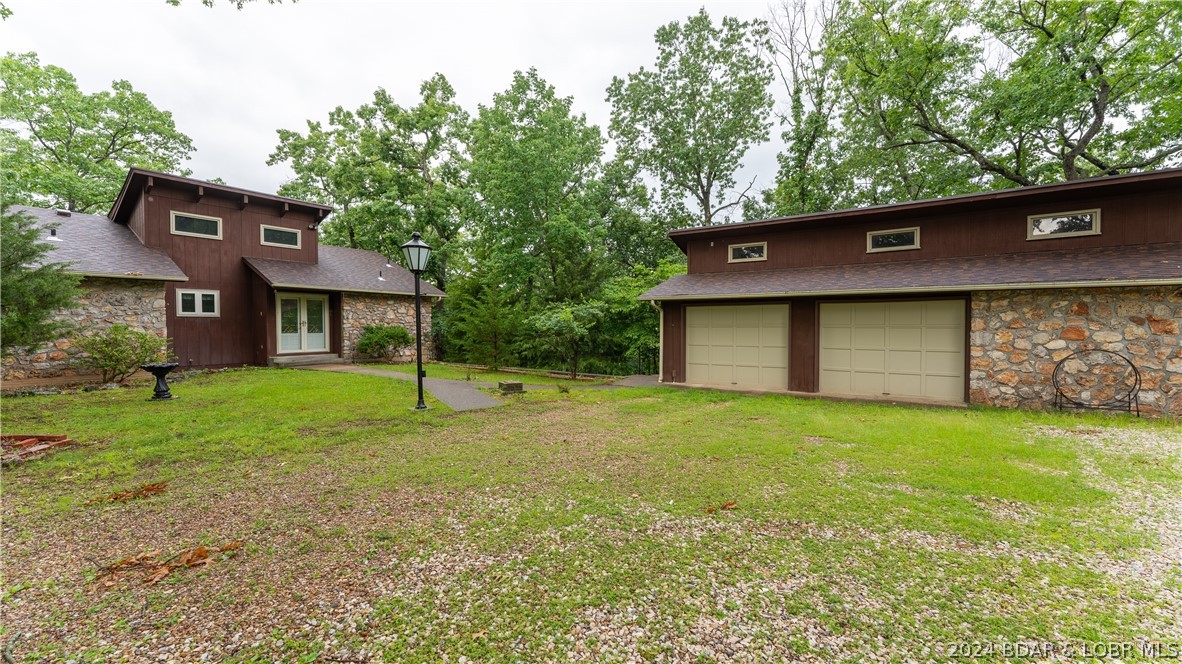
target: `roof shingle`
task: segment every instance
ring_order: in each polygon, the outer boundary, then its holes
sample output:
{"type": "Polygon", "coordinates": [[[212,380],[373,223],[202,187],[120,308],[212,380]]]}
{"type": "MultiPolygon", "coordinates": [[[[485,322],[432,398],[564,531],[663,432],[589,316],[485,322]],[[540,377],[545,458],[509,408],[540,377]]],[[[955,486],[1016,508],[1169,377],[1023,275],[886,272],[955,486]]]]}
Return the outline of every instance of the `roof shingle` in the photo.
{"type": "Polygon", "coordinates": [[[48,256],[48,261],[69,263],[68,271],[87,276],[153,280],[187,281],[188,277],[163,251],[145,246],[127,226],[115,223],[102,216],[78,213],[61,216],[55,210],[22,206],[11,206],[10,211],[24,213],[34,218],[39,226],[44,229],[50,224],[57,224],[57,240],[50,241],[48,229],[42,235],[54,249],[48,256]]]}
{"type": "MultiPolygon", "coordinates": [[[[414,275],[400,266],[389,264],[385,256],[375,251],[323,245],[319,245],[319,262],[314,264],[275,259],[267,259],[248,257],[244,259],[251,268],[272,287],[285,288],[303,288],[323,290],[399,294],[410,295],[414,293],[414,275]]],[[[429,282],[423,281],[421,287],[423,296],[444,297],[444,293],[429,282]]]]}

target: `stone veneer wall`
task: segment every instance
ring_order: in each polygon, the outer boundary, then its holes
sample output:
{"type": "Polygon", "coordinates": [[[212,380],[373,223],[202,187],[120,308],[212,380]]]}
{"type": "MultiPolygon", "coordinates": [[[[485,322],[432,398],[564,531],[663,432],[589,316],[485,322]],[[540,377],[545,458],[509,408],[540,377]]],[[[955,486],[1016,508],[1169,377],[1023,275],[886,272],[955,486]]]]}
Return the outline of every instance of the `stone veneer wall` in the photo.
{"type": "Polygon", "coordinates": [[[1095,288],[1071,290],[1028,290],[975,292],[972,297],[970,347],[970,403],[1005,407],[1050,408],[1054,393],[1051,376],[1058,361],[1075,351],[1095,349],[1114,351],[1131,359],[1143,375],[1140,400],[1142,414],[1182,416],[1182,345],[1179,328],[1182,317],[1182,288],[1175,286],[1128,288],[1095,288]]]}
{"type": "MultiPolygon", "coordinates": [[[[355,293],[343,293],[341,310],[343,327],[342,344],[342,360],[367,359],[356,356],[356,345],[365,325],[399,325],[408,330],[414,337],[415,326],[414,296],[383,295],[355,293]]],[[[431,332],[432,299],[422,298],[422,318],[424,359],[432,357],[431,332]]],[[[396,361],[415,361],[415,347],[413,343],[394,357],[396,361]]]]}
{"type": "Polygon", "coordinates": [[[116,324],[123,323],[134,329],[152,332],[160,336],[167,336],[167,325],[164,282],[126,279],[85,278],[80,286],[83,291],[79,307],[59,313],[56,318],[74,323],[74,335],[45,345],[21,356],[14,356],[3,359],[3,381],[51,378],[67,378],[88,376],[89,370],[79,367],[74,360],[78,352],[73,345],[74,336],[92,336],[116,324]]]}

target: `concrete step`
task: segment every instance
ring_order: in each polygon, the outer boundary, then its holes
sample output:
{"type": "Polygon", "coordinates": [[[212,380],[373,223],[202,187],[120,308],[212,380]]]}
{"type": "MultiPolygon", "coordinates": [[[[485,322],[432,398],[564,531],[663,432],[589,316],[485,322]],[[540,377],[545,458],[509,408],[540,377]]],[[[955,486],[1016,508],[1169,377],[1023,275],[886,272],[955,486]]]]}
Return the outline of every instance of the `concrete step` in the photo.
{"type": "Polygon", "coordinates": [[[293,367],[326,364],[337,364],[342,362],[341,357],[335,354],[325,353],[323,354],[293,355],[287,356],[276,356],[269,358],[268,366],[276,367],[293,367]]]}

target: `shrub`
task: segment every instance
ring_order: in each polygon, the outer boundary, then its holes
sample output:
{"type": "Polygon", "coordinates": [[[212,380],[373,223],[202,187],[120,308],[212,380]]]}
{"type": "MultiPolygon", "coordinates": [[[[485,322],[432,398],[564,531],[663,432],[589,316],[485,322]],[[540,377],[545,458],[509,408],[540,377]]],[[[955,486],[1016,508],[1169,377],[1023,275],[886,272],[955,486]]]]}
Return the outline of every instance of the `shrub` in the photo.
{"type": "Polygon", "coordinates": [[[111,327],[103,333],[90,337],[76,339],[75,346],[86,354],[78,359],[85,366],[97,369],[101,372],[103,382],[122,382],[131,375],[143,364],[164,360],[167,355],[166,348],[169,340],[152,333],[134,330],[123,324],[118,324],[111,327]]]}
{"type": "Polygon", "coordinates": [[[402,349],[414,343],[414,337],[404,328],[400,326],[370,325],[364,327],[357,343],[357,350],[360,354],[374,358],[386,359],[398,353],[402,349]]]}

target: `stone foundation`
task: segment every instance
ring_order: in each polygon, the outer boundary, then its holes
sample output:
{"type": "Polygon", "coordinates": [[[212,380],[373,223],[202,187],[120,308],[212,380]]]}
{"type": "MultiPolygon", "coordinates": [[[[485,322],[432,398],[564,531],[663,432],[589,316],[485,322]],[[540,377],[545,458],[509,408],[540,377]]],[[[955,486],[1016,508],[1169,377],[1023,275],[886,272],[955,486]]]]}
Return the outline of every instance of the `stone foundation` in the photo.
{"type": "MultiPolygon", "coordinates": [[[[414,337],[415,327],[415,309],[413,296],[406,296],[351,293],[343,293],[341,311],[343,327],[342,350],[342,359],[349,361],[369,358],[359,357],[356,352],[356,345],[366,325],[399,325],[408,330],[414,337]]],[[[423,297],[422,306],[423,347],[424,359],[432,357],[431,344],[431,319],[433,300],[423,297]]],[[[414,361],[416,349],[413,344],[393,356],[395,361],[414,361]]]]}
{"type": "Polygon", "coordinates": [[[1142,384],[1139,400],[1142,414],[1152,416],[1167,414],[1182,417],[1182,344],[1179,325],[1182,320],[1182,288],[1175,286],[1164,287],[994,291],[976,292],[972,297],[970,344],[970,403],[986,405],[1038,409],[1051,408],[1054,394],[1051,377],[1057,362],[1076,351],[1098,349],[1116,352],[1130,359],[1141,372],[1142,384]]]}
{"type": "Polygon", "coordinates": [[[79,285],[83,291],[79,307],[58,314],[57,319],[70,321],[75,326],[72,335],[37,348],[26,354],[4,358],[2,375],[4,382],[42,379],[61,379],[88,376],[90,370],[78,366],[76,359],[78,352],[74,347],[74,339],[98,334],[116,324],[123,323],[134,329],[167,336],[164,282],[125,279],[87,278],[79,285]]]}

